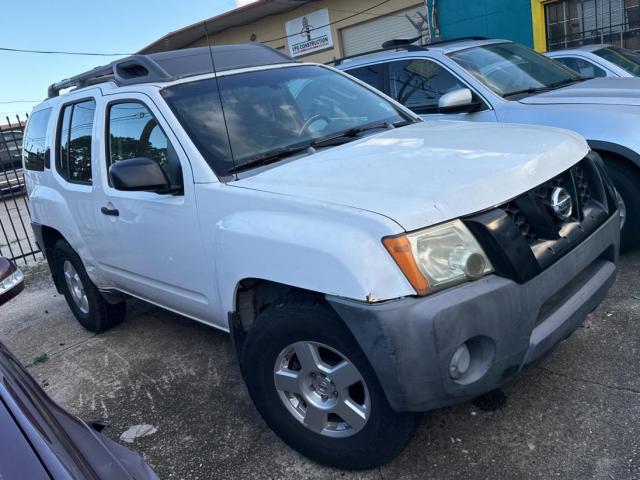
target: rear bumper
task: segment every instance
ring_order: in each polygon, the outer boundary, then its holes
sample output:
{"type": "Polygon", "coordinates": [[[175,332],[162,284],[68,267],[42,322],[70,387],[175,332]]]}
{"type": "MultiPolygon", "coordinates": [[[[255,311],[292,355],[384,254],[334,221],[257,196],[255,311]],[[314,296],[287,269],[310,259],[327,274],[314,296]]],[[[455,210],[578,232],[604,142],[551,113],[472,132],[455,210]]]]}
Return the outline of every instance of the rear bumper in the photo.
{"type": "Polygon", "coordinates": [[[392,406],[396,411],[424,411],[467,400],[496,388],[551,351],[580,325],[584,319],[604,298],[615,279],[619,242],[619,216],[615,214],[581,244],[534,278],[522,284],[494,275],[423,298],[406,298],[375,304],[368,304],[332,297],[326,297],[352,332],[374,368],[392,406]],[[456,381],[449,375],[450,361],[455,351],[466,342],[471,352],[471,367],[467,373],[456,381]]]}

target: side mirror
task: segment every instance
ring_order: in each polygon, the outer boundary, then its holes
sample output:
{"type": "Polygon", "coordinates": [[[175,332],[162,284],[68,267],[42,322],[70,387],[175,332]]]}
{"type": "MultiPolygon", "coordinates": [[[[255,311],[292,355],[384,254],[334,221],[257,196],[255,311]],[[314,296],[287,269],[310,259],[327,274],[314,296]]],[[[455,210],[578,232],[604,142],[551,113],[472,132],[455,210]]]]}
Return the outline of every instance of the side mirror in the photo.
{"type": "Polygon", "coordinates": [[[475,99],[471,90],[467,88],[461,88],[448,92],[440,97],[438,104],[439,113],[469,113],[477,110],[482,106],[481,102],[475,99]]]}
{"type": "Polygon", "coordinates": [[[157,163],[151,159],[146,157],[136,157],[130,159],[119,161],[111,165],[109,169],[109,174],[112,186],[117,190],[130,191],[148,191],[160,193],[168,193],[171,188],[171,184],[165,173],[157,163]]]}
{"type": "Polygon", "coordinates": [[[6,303],[20,293],[24,287],[24,276],[20,269],[11,261],[4,257],[0,257],[0,305],[6,303]]]}

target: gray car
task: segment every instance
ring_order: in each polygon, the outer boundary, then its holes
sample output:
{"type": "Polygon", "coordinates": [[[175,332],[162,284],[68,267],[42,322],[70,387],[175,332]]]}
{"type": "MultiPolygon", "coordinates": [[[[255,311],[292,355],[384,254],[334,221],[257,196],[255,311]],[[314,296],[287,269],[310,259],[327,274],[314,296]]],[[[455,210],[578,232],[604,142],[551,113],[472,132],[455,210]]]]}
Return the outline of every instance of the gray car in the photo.
{"type": "Polygon", "coordinates": [[[545,56],[552,58],[575,71],[585,77],[635,77],[640,76],[640,55],[632,51],[622,48],[610,45],[600,44],[594,44],[568,49],[554,51],[545,53],[545,56]]]}
{"type": "MultiPolygon", "coordinates": [[[[640,243],[640,78],[606,78],[586,79],[570,69],[522,45],[504,40],[470,38],[431,44],[427,47],[394,44],[380,51],[336,61],[336,66],[381,90],[427,119],[436,119],[535,124],[570,129],[584,136],[593,150],[601,156],[619,193],[623,218],[622,249],[628,249],[640,243]]],[[[531,142],[546,142],[543,133],[531,142]]]]}

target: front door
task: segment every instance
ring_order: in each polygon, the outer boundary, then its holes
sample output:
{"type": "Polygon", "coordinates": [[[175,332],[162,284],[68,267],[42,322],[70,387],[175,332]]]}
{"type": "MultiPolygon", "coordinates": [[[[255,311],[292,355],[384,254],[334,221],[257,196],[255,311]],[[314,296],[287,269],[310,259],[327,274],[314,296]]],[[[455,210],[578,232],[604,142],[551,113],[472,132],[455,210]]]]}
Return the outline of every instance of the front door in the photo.
{"type": "Polygon", "coordinates": [[[105,236],[100,242],[100,251],[96,253],[100,267],[118,289],[157,304],[209,323],[212,315],[211,303],[214,296],[214,267],[206,261],[199,227],[193,180],[189,163],[182,149],[154,103],[143,94],[105,96],[104,121],[105,142],[101,151],[102,194],[94,210],[105,236]],[[162,194],[142,191],[119,191],[112,186],[108,174],[109,166],[119,161],[137,157],[146,157],[158,162],[177,191],[162,194]]]}
{"type": "Polygon", "coordinates": [[[419,115],[426,119],[435,120],[481,121],[490,122],[497,121],[494,111],[483,101],[482,107],[473,113],[464,113],[444,114],[439,112],[438,104],[441,97],[445,94],[458,89],[469,88],[477,99],[482,101],[480,97],[467,85],[451,72],[433,60],[422,58],[411,58],[353,68],[346,72],[382,91],[419,115]]]}

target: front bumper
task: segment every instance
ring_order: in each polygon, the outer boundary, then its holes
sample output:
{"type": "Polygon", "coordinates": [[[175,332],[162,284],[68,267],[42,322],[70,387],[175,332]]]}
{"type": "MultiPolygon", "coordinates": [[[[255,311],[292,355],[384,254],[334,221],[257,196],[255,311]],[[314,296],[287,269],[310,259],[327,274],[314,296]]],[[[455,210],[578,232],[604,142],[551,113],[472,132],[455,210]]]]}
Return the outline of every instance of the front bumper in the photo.
{"type": "Polygon", "coordinates": [[[542,357],[575,331],[587,315],[604,299],[615,278],[619,244],[619,217],[616,213],[584,241],[552,265],[524,284],[494,275],[422,298],[409,297],[377,304],[367,304],[335,297],[326,298],[346,323],[373,367],[392,407],[397,411],[425,411],[468,400],[496,388],[542,357]],[[449,375],[450,360],[455,351],[465,342],[470,348],[472,361],[468,373],[457,381],[449,375]]]}

